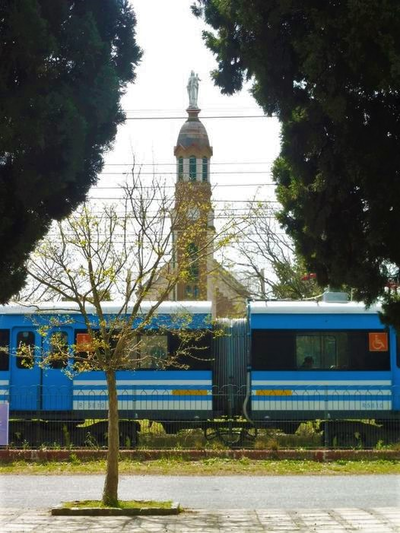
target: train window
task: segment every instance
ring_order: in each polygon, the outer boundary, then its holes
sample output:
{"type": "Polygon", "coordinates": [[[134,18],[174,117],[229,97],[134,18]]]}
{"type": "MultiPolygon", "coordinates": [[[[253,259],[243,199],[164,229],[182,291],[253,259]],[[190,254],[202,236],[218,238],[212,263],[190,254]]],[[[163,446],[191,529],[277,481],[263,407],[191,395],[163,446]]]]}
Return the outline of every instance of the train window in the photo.
{"type": "Polygon", "coordinates": [[[88,334],[87,330],[76,330],[75,335],[75,344],[74,365],[74,369],[78,371],[85,370],[86,360],[89,354],[93,351],[92,340],[90,334],[88,334]]]}
{"type": "Polygon", "coordinates": [[[370,332],[366,331],[282,331],[254,330],[252,334],[252,365],[255,370],[305,370],[309,369],[320,370],[390,370],[389,350],[375,350],[370,347],[370,332]]]}
{"type": "Polygon", "coordinates": [[[377,351],[372,348],[370,342],[370,332],[359,331],[347,332],[348,368],[350,370],[390,370],[390,359],[389,344],[387,343],[386,349],[377,351]]]}
{"type": "Polygon", "coordinates": [[[69,350],[68,349],[68,335],[65,331],[60,331],[52,334],[50,338],[50,353],[51,357],[49,366],[53,369],[59,369],[66,368],[68,361],[69,350]]]}
{"type": "Polygon", "coordinates": [[[34,332],[33,331],[21,331],[17,333],[16,343],[17,345],[17,357],[16,362],[17,368],[24,369],[29,369],[33,368],[34,364],[35,337],[34,332]]]}
{"type": "MultiPolygon", "coordinates": [[[[87,370],[88,363],[86,362],[95,352],[101,356],[103,356],[105,352],[105,347],[98,330],[92,330],[90,335],[87,330],[76,330],[75,335],[75,343],[74,368],[79,371],[87,370]]],[[[114,350],[117,344],[119,337],[118,329],[111,332],[109,342],[110,346],[110,350],[114,350]]],[[[121,367],[129,367],[130,365],[124,365],[121,361],[121,367]]]]}
{"type": "MultiPolygon", "coordinates": [[[[151,332],[140,335],[134,335],[127,345],[124,353],[121,357],[121,369],[158,369],[175,367],[176,368],[189,368],[195,370],[207,370],[212,368],[212,333],[207,330],[201,332],[197,331],[195,338],[185,339],[183,350],[181,337],[170,332],[161,335],[151,332]]],[[[93,349],[90,337],[86,330],[78,330],[75,335],[75,366],[80,370],[85,364],[85,360],[93,349]]],[[[111,345],[115,344],[118,337],[117,333],[111,340],[111,345]]]]}
{"type": "Polygon", "coordinates": [[[338,364],[337,347],[337,342],[335,336],[331,335],[311,334],[303,335],[296,334],[296,366],[300,369],[310,369],[314,368],[323,369],[330,369],[337,368],[338,364]]]}
{"type": "Polygon", "coordinates": [[[201,331],[196,331],[194,338],[188,338],[183,341],[179,334],[170,333],[170,353],[177,368],[181,368],[193,370],[212,370],[214,358],[213,357],[212,346],[213,336],[211,331],[205,330],[201,331]]]}
{"type": "Polygon", "coordinates": [[[136,361],[134,362],[134,366],[139,369],[163,368],[168,354],[168,339],[167,335],[157,335],[149,334],[140,336],[139,341],[135,342],[136,346],[134,352],[136,356],[136,361]]]}
{"type": "Polygon", "coordinates": [[[295,338],[293,332],[284,331],[254,330],[252,334],[252,346],[251,350],[252,356],[252,366],[254,370],[292,370],[296,367],[295,354],[295,338]]]}
{"type": "Polygon", "coordinates": [[[5,371],[9,370],[9,339],[10,335],[9,330],[0,330],[0,371],[5,371]]]}

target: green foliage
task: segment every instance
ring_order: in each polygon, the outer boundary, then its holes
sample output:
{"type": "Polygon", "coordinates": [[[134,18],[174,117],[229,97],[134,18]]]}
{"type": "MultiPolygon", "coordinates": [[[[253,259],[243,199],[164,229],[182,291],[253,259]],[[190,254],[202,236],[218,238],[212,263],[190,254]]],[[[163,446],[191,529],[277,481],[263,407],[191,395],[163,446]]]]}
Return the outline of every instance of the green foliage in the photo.
{"type": "Polygon", "coordinates": [[[75,465],[79,465],[80,463],[80,461],[78,457],[75,453],[71,453],[69,457],[70,462],[75,465]]]}
{"type": "MultiPolygon", "coordinates": [[[[296,459],[291,460],[277,459],[241,461],[236,459],[220,458],[212,458],[196,461],[182,459],[182,456],[174,452],[174,456],[156,460],[141,460],[133,461],[126,458],[120,462],[121,473],[128,475],[189,475],[248,475],[304,475],[317,474],[327,475],[388,474],[392,475],[400,473],[400,464],[398,460],[379,459],[375,457],[370,460],[362,459],[356,456],[354,460],[341,460],[324,462],[296,459]]],[[[70,461],[60,462],[53,461],[47,462],[16,461],[12,463],[1,463],[0,468],[0,474],[39,474],[43,475],[66,474],[102,474],[105,466],[105,461],[96,456],[96,460],[82,460],[82,462],[74,462],[70,461]]],[[[303,452],[299,452],[300,457],[303,452]]]]}
{"type": "Polygon", "coordinates": [[[206,44],[217,56],[218,70],[213,73],[216,84],[228,95],[240,89],[245,79],[253,80],[252,93],[267,114],[276,114],[282,123],[282,149],[280,158],[275,162],[273,173],[278,186],[278,197],[283,206],[280,221],[294,241],[298,252],[305,257],[307,270],[317,273],[319,285],[347,285],[356,289],[355,296],[370,302],[382,295],[388,302],[387,316],[391,323],[400,324],[399,304],[391,305],[393,293],[386,290],[388,280],[398,280],[400,263],[400,242],[398,238],[400,219],[400,153],[398,149],[400,133],[399,111],[400,67],[400,3],[396,0],[370,0],[366,2],[355,0],[298,1],[294,0],[198,0],[195,9],[197,15],[202,15],[215,31],[204,33],[206,44]]]}
{"type": "Polygon", "coordinates": [[[104,505],[103,501],[97,500],[82,500],[80,501],[64,502],[62,506],[67,509],[72,508],[107,508],[130,509],[172,509],[172,502],[170,501],[137,500],[119,500],[113,505],[104,505]]]}
{"type": "Polygon", "coordinates": [[[135,15],[126,0],[17,0],[4,0],[0,6],[0,32],[2,36],[0,47],[0,236],[0,302],[4,303],[22,287],[26,274],[24,263],[35,244],[47,231],[52,219],[58,220],[67,215],[85,198],[90,186],[94,184],[103,164],[102,153],[109,148],[124,117],[119,101],[126,84],[133,81],[141,53],[135,41],[135,15]]]}

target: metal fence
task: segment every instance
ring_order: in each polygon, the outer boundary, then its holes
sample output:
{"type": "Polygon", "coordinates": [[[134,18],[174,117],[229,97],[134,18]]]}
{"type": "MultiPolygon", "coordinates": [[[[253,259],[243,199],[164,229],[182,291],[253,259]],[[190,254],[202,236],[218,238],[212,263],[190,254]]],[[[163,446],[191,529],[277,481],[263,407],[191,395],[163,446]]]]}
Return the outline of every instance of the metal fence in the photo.
{"type": "MultiPolygon", "coordinates": [[[[279,450],[284,449],[351,448],[362,449],[400,447],[400,414],[389,410],[387,389],[375,389],[359,391],[350,388],[339,391],[309,390],[294,391],[289,395],[276,390],[268,394],[247,396],[245,387],[226,386],[200,395],[193,390],[183,390],[181,394],[171,395],[171,391],[149,390],[119,390],[120,426],[120,443],[122,448],[157,449],[216,449],[239,448],[279,450]]],[[[18,408],[10,411],[10,447],[21,448],[71,449],[80,448],[102,449],[107,447],[107,395],[105,391],[85,390],[85,397],[67,395],[66,391],[53,389],[45,393],[21,388],[0,401],[11,399],[18,408]]]]}

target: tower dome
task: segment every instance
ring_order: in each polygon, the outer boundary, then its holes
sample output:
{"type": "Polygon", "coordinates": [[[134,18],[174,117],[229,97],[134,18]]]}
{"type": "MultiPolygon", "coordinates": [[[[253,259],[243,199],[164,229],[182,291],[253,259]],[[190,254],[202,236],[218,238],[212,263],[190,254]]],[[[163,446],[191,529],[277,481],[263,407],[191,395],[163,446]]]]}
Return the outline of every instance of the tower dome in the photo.
{"type": "Polygon", "coordinates": [[[209,179],[210,159],[213,153],[212,147],[210,145],[207,132],[204,126],[198,118],[200,111],[197,102],[200,77],[192,71],[187,86],[189,98],[189,107],[187,108],[188,118],[181,128],[178,137],[177,144],[174,149],[174,153],[177,163],[177,182],[198,182],[209,183],[209,179]]]}
{"type": "Polygon", "coordinates": [[[200,109],[187,108],[188,118],[181,128],[178,136],[177,143],[174,150],[174,155],[177,157],[188,157],[191,153],[197,157],[212,157],[213,151],[209,141],[208,135],[205,127],[198,117],[200,109]]]}
{"type": "Polygon", "coordinates": [[[190,151],[196,150],[196,155],[203,155],[209,157],[212,155],[212,149],[210,145],[208,135],[206,129],[201,121],[199,120],[198,115],[200,113],[200,109],[189,109],[187,111],[189,116],[186,122],[182,126],[178,136],[177,145],[174,152],[177,157],[179,151],[183,157],[190,151]]]}

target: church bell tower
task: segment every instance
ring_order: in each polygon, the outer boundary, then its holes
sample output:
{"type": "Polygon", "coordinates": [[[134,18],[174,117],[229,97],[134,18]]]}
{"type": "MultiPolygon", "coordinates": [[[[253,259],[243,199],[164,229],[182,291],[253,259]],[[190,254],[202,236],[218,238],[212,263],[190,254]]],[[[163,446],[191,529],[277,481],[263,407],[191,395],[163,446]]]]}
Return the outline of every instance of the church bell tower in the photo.
{"type": "Polygon", "coordinates": [[[174,227],[175,255],[174,260],[178,265],[182,265],[184,260],[189,265],[186,274],[176,287],[174,296],[174,300],[212,300],[212,282],[210,274],[213,264],[213,256],[214,214],[211,203],[210,162],[213,153],[205,127],[199,119],[200,110],[197,105],[199,77],[192,71],[188,84],[189,106],[187,110],[188,118],[181,128],[174,151],[176,159],[175,212],[180,214],[174,227]]]}

